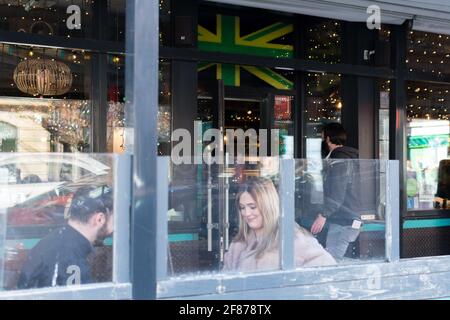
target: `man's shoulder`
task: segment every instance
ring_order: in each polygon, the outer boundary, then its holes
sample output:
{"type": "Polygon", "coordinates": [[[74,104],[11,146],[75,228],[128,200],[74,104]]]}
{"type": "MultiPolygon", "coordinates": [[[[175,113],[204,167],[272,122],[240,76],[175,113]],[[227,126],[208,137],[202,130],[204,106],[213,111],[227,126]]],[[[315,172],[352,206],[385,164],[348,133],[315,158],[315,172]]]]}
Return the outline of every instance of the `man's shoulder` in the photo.
{"type": "Polygon", "coordinates": [[[345,146],[337,148],[332,152],[331,157],[331,158],[336,159],[358,159],[359,157],[359,151],[356,149],[351,147],[345,146]]]}
{"type": "Polygon", "coordinates": [[[69,249],[66,247],[73,245],[73,243],[70,239],[69,230],[68,232],[67,227],[61,227],[53,231],[39,241],[37,245],[33,248],[32,252],[39,252],[39,255],[43,255],[44,252],[51,253],[55,251],[65,250],[69,249]]]}

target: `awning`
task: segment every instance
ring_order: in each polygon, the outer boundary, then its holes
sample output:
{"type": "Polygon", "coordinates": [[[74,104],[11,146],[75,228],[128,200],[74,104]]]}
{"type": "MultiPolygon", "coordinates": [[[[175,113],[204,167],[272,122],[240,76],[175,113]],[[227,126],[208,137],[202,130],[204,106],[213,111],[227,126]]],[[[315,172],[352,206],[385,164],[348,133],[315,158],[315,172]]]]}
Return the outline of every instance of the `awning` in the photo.
{"type": "Polygon", "coordinates": [[[381,10],[381,23],[386,24],[402,24],[405,20],[410,19],[414,20],[413,29],[416,30],[437,33],[450,34],[450,0],[424,0],[420,1],[408,0],[330,0],[208,0],[208,1],[273,10],[335,19],[347,21],[360,22],[365,22],[370,14],[367,13],[367,8],[372,5],[378,5],[381,10]]]}

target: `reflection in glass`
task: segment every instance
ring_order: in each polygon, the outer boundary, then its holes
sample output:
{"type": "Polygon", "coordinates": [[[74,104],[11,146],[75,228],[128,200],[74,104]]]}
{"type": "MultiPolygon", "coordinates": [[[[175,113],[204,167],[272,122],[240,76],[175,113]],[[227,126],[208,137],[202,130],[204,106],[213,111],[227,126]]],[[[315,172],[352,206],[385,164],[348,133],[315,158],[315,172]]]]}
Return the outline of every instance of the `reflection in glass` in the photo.
{"type": "Polygon", "coordinates": [[[296,221],[307,230],[311,229],[319,214],[325,214],[327,218],[325,225],[321,232],[317,234],[317,239],[336,259],[340,263],[353,263],[369,259],[385,260],[385,211],[384,202],[386,198],[385,171],[379,169],[387,166],[386,162],[370,160],[296,160],[295,195],[296,221]]]}
{"type": "Polygon", "coordinates": [[[275,95],[274,102],[274,129],[280,130],[280,150],[279,154],[285,158],[294,158],[294,123],[293,119],[294,97],[292,96],[285,96],[275,95]]]}
{"type": "Polygon", "coordinates": [[[378,126],[379,134],[378,141],[379,155],[379,159],[389,160],[389,119],[390,97],[390,90],[391,80],[379,80],[378,84],[379,88],[380,95],[379,114],[378,118],[379,123],[378,126]]]}
{"type": "Polygon", "coordinates": [[[307,158],[321,159],[321,132],[320,128],[324,124],[332,122],[341,122],[341,117],[343,105],[340,93],[340,86],[341,80],[340,75],[328,74],[308,73],[306,79],[306,88],[307,92],[305,116],[306,118],[306,134],[307,158]]]}
{"type": "Polygon", "coordinates": [[[0,123],[0,152],[90,152],[94,148],[92,133],[97,132],[105,132],[106,146],[97,146],[101,149],[105,149],[109,152],[123,153],[124,137],[124,56],[119,54],[102,54],[79,50],[65,50],[54,48],[33,47],[17,45],[1,44],[0,66],[2,70],[0,74],[0,123]],[[101,70],[106,80],[105,91],[100,92],[97,85],[93,83],[101,74],[93,69],[100,60],[104,60],[105,68],[101,70]],[[92,121],[96,117],[103,116],[99,113],[106,113],[103,123],[92,121]],[[55,69],[55,64],[64,65],[63,69],[55,69]],[[97,105],[101,101],[106,101],[104,106],[97,105]],[[97,127],[105,127],[106,132],[97,127]],[[97,95],[104,95],[105,100],[97,95]]]}
{"type": "Polygon", "coordinates": [[[160,34],[160,45],[165,46],[170,46],[171,44],[171,0],[160,0],[159,24],[160,34]]]}
{"type": "MultiPolygon", "coordinates": [[[[230,163],[223,165],[172,165],[169,196],[169,246],[168,275],[191,274],[210,272],[255,272],[280,269],[279,243],[272,236],[278,232],[278,224],[282,222],[280,216],[280,205],[287,195],[280,193],[280,158],[260,158],[258,163],[241,165],[230,163]]],[[[386,174],[388,162],[375,160],[334,160],[295,160],[295,209],[295,221],[286,222],[295,229],[293,252],[296,267],[314,267],[332,265],[336,262],[330,256],[333,247],[341,246],[341,234],[346,235],[342,255],[336,256],[337,263],[357,263],[369,260],[385,261],[386,174]],[[311,232],[311,226],[318,214],[326,211],[330,213],[324,229],[313,238],[311,232]],[[314,257],[308,256],[312,251],[314,257]]]]}
{"type": "Polygon", "coordinates": [[[161,60],[159,66],[159,97],[158,120],[158,155],[170,155],[171,151],[171,138],[172,124],[171,93],[172,95],[171,86],[171,66],[170,62],[165,60],[161,60]]]}
{"type": "Polygon", "coordinates": [[[21,152],[88,152],[91,146],[91,116],[90,87],[86,88],[86,82],[92,77],[90,72],[92,54],[84,51],[76,50],[66,50],[2,44],[0,83],[0,89],[2,93],[0,100],[0,120],[4,125],[0,129],[1,143],[0,150],[4,152],[16,151],[21,152]],[[59,93],[52,84],[65,83],[65,77],[70,77],[70,85],[59,93]],[[64,66],[68,70],[67,74],[62,74],[58,71],[51,73],[53,63],[58,63],[64,66]],[[33,61],[39,63],[39,68],[33,71],[32,68],[18,69],[21,64],[25,66],[33,66],[33,61]],[[26,81],[19,81],[13,74],[27,74],[26,81]],[[49,83],[49,86],[40,86],[41,83],[49,83]],[[41,69],[48,70],[42,73],[41,69]]]}
{"type": "Polygon", "coordinates": [[[110,238],[113,226],[113,161],[112,157],[104,155],[89,156],[80,154],[20,154],[10,153],[0,155],[0,218],[4,220],[0,227],[0,240],[4,240],[1,250],[3,254],[0,259],[4,268],[3,286],[0,290],[27,289],[104,282],[110,282],[112,278],[112,242],[110,238]]]}
{"type": "MultiPolygon", "coordinates": [[[[234,164],[229,164],[222,166],[205,164],[201,165],[173,165],[170,184],[169,217],[169,232],[170,252],[168,264],[169,274],[220,271],[223,267],[225,253],[228,249],[239,230],[239,214],[236,202],[240,186],[256,177],[268,179],[278,186],[279,162],[277,158],[263,158],[259,163],[242,165],[234,164]]],[[[279,203],[274,204],[278,209],[279,203]]]]}
{"type": "Polygon", "coordinates": [[[107,151],[111,153],[123,153],[125,150],[125,112],[124,110],[125,106],[124,95],[125,90],[124,86],[125,82],[125,57],[122,55],[107,55],[108,63],[108,96],[107,100],[108,102],[107,125],[107,151]]]}
{"type": "Polygon", "coordinates": [[[90,113],[91,107],[89,101],[79,100],[66,100],[22,98],[8,98],[2,97],[0,101],[0,152],[88,152],[90,147],[90,113]]]}
{"type": "Polygon", "coordinates": [[[381,24],[381,30],[373,30],[378,32],[378,37],[375,46],[375,66],[390,66],[391,50],[391,29],[389,25],[381,24]]]}
{"type": "Polygon", "coordinates": [[[107,26],[104,40],[117,41],[124,41],[125,19],[125,0],[110,0],[103,2],[98,2],[91,0],[57,0],[47,1],[7,0],[0,0],[0,12],[2,12],[2,17],[0,21],[0,30],[12,32],[35,34],[42,36],[55,36],[67,38],[99,38],[99,27],[96,23],[96,10],[101,11],[102,16],[106,13],[107,18],[104,22],[107,26]],[[74,14],[78,14],[77,9],[79,9],[79,20],[75,18],[74,14]],[[104,2],[104,7],[96,8],[102,5],[104,2]],[[68,8],[72,9],[68,12],[68,8]]]}
{"type": "Polygon", "coordinates": [[[448,102],[450,98],[449,86],[416,82],[407,82],[408,103],[407,108],[408,121],[407,128],[407,145],[408,149],[407,168],[407,193],[408,199],[407,208],[410,210],[420,210],[438,208],[442,208],[445,200],[437,192],[439,181],[439,167],[442,161],[449,158],[450,116],[450,106],[448,102]]]}
{"type": "Polygon", "coordinates": [[[408,38],[407,61],[408,70],[411,72],[425,73],[438,78],[449,74],[448,67],[447,67],[450,62],[450,36],[446,35],[417,31],[410,31],[408,38]]]}
{"type": "Polygon", "coordinates": [[[318,18],[308,17],[308,20],[306,28],[306,38],[307,54],[306,59],[315,60],[332,64],[340,63],[342,58],[341,23],[340,21],[318,18]]]}

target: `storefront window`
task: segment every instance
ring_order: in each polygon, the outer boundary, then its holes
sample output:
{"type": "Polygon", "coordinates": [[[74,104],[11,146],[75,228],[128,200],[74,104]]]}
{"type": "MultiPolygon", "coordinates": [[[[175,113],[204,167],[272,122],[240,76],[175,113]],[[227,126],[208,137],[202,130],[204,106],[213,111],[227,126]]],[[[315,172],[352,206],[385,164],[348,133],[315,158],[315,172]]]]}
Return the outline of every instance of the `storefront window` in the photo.
{"type": "Polygon", "coordinates": [[[2,150],[22,152],[91,152],[93,148],[93,128],[95,122],[95,132],[103,132],[106,136],[106,146],[100,146],[110,152],[123,153],[124,117],[124,56],[120,55],[93,53],[82,50],[65,50],[53,48],[34,47],[17,45],[0,44],[1,53],[0,60],[1,69],[0,78],[0,113],[1,121],[15,128],[17,135],[13,136],[10,130],[6,130],[6,125],[0,128],[3,132],[0,135],[5,136],[2,150]],[[99,86],[93,84],[103,73],[107,76],[104,91],[99,92],[99,86]],[[100,116],[101,111],[106,114],[104,123],[96,123],[93,118],[100,116]],[[105,60],[105,68],[101,70],[93,66],[101,60],[105,60]],[[105,106],[100,106],[98,101],[101,94],[106,99],[105,106]],[[102,131],[99,127],[105,127],[107,131],[102,131]]]}
{"type": "Polygon", "coordinates": [[[168,277],[184,274],[237,273],[242,274],[277,270],[281,269],[281,240],[290,226],[294,229],[292,247],[285,254],[294,256],[294,268],[310,268],[359,263],[363,261],[384,261],[386,256],[386,214],[385,202],[387,193],[386,174],[387,162],[374,160],[348,160],[336,161],[295,159],[295,170],[290,173],[295,185],[295,195],[289,195],[283,192],[279,157],[269,158],[259,158],[256,164],[239,165],[235,162],[225,164],[221,167],[214,165],[173,165],[173,169],[192,173],[181,180],[170,179],[168,271],[168,277]],[[351,203],[346,200],[344,207],[363,213],[357,218],[348,213],[347,209],[338,209],[322,231],[317,233],[315,237],[309,232],[318,214],[334,208],[338,196],[330,190],[345,187],[351,181],[352,186],[346,191],[357,199],[351,203]],[[281,216],[281,207],[291,196],[295,197],[295,224],[281,216]]]}
{"type": "Polygon", "coordinates": [[[306,118],[306,136],[307,158],[321,159],[321,138],[320,131],[321,125],[331,122],[341,122],[341,115],[343,104],[340,94],[340,86],[341,80],[340,75],[330,74],[308,73],[306,79],[306,88],[307,92],[305,116],[306,118]]]}
{"type": "Polygon", "coordinates": [[[378,153],[379,159],[385,160],[389,160],[389,117],[391,82],[390,80],[379,80],[379,90],[380,98],[379,102],[378,121],[379,122],[378,127],[379,134],[378,141],[378,153]]]}
{"type": "Polygon", "coordinates": [[[124,37],[124,24],[125,0],[109,0],[104,8],[96,8],[96,1],[74,0],[38,1],[12,0],[0,2],[0,9],[2,13],[2,17],[0,23],[0,29],[5,31],[29,33],[44,36],[56,36],[70,38],[99,38],[99,32],[97,31],[100,27],[97,22],[95,9],[103,12],[107,11],[108,20],[104,22],[109,26],[106,31],[105,40],[118,41],[123,41],[124,37]]]}
{"type": "Polygon", "coordinates": [[[306,43],[307,49],[306,58],[310,60],[315,60],[332,64],[340,63],[342,59],[342,47],[341,30],[342,26],[340,21],[320,18],[308,17],[306,24],[306,43]]]}
{"type": "Polygon", "coordinates": [[[378,33],[378,40],[376,44],[375,51],[376,58],[375,63],[376,66],[390,66],[391,50],[391,29],[389,25],[381,25],[381,29],[378,33]]]}
{"type": "Polygon", "coordinates": [[[159,26],[160,30],[160,45],[166,46],[170,46],[171,44],[171,0],[160,0],[159,26]]]}
{"type": "Polygon", "coordinates": [[[410,31],[408,39],[407,63],[409,72],[423,73],[431,75],[437,78],[450,75],[449,74],[448,66],[450,62],[450,36],[446,35],[417,31],[410,31]]]}
{"type": "Polygon", "coordinates": [[[93,15],[93,8],[92,1],[81,1],[83,0],[73,1],[64,0],[56,1],[2,1],[0,5],[3,16],[1,26],[2,30],[16,32],[31,33],[48,36],[81,37],[92,37],[93,15]],[[74,25],[71,30],[67,26],[66,21],[70,16],[66,11],[70,5],[76,5],[81,11],[79,16],[82,20],[73,19],[74,25]],[[81,22],[81,28],[76,24],[81,22]]]}
{"type": "Polygon", "coordinates": [[[170,61],[164,60],[160,60],[159,69],[159,98],[158,121],[158,155],[162,156],[166,156],[171,154],[171,134],[172,130],[171,87],[171,66],[170,61]]]}
{"type": "Polygon", "coordinates": [[[106,32],[106,39],[110,41],[121,42],[125,42],[125,18],[126,0],[108,0],[108,5],[107,10],[108,12],[107,17],[108,29],[106,32]]]}
{"type": "Polygon", "coordinates": [[[90,86],[92,53],[77,50],[73,51],[2,44],[0,83],[1,96],[0,103],[0,121],[16,129],[17,134],[14,138],[10,133],[1,133],[9,137],[6,149],[21,152],[89,152],[91,144],[91,115],[90,86]]]}
{"type": "MultiPolygon", "coordinates": [[[[242,208],[247,198],[243,199],[244,187],[254,196],[258,206],[267,212],[271,219],[278,217],[280,213],[280,207],[279,196],[277,188],[279,183],[279,161],[275,158],[264,158],[254,165],[239,165],[234,161],[226,165],[223,172],[219,171],[216,165],[173,165],[173,171],[191,172],[182,180],[170,180],[169,223],[169,241],[168,272],[169,276],[185,273],[195,274],[202,272],[258,272],[280,269],[279,244],[273,243],[270,259],[261,262],[253,255],[255,248],[260,248],[253,236],[249,240],[253,245],[242,251],[243,246],[233,243],[239,232],[245,232],[240,229],[242,217],[242,208]]],[[[267,235],[271,238],[276,233],[267,235]]]]}
{"type": "Polygon", "coordinates": [[[407,189],[408,201],[407,206],[408,210],[424,210],[436,208],[448,208],[447,201],[450,196],[448,188],[449,181],[448,170],[450,127],[450,86],[416,82],[407,82],[408,99],[407,112],[408,119],[407,128],[407,189]]]}
{"type": "Polygon", "coordinates": [[[274,129],[279,129],[280,139],[280,149],[279,153],[282,157],[294,159],[295,158],[294,153],[294,138],[295,140],[294,131],[294,115],[295,101],[293,96],[275,95],[274,100],[274,129]]]}
{"type": "Polygon", "coordinates": [[[121,55],[113,55],[107,55],[108,63],[108,96],[107,133],[107,151],[111,153],[123,153],[125,150],[125,105],[125,86],[124,88],[125,80],[125,56],[121,55]]]}
{"type": "Polygon", "coordinates": [[[16,152],[17,150],[17,142],[18,138],[17,133],[17,127],[11,124],[6,122],[0,121],[0,152],[16,152]]]}

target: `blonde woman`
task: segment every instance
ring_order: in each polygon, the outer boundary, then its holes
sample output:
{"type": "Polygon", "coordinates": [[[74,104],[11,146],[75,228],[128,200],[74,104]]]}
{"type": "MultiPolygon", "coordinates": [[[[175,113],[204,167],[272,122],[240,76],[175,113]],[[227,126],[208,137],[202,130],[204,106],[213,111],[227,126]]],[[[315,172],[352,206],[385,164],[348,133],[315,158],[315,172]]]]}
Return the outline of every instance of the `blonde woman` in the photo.
{"type": "MultiPolygon", "coordinates": [[[[280,269],[279,242],[279,219],[280,215],[278,194],[272,181],[267,179],[252,179],[241,185],[236,199],[237,209],[239,216],[239,230],[228,251],[225,255],[224,264],[224,271],[255,271],[280,269]]],[[[308,267],[333,265],[337,262],[318,242],[309,232],[295,224],[294,257],[296,267],[308,267]]]]}

